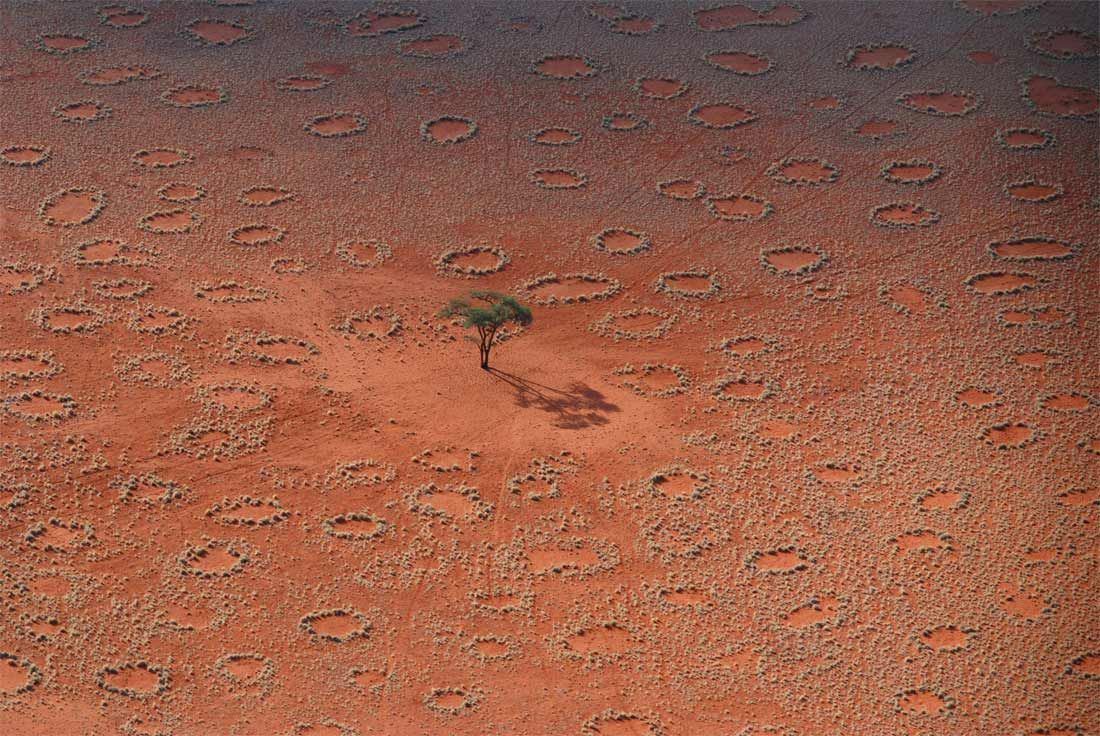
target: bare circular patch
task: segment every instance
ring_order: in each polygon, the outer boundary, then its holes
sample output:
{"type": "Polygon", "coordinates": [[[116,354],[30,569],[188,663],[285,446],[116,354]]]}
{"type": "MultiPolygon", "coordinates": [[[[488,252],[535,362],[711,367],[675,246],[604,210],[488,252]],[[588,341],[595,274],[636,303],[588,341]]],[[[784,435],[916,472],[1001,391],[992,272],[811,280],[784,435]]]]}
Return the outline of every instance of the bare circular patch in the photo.
{"type": "Polygon", "coordinates": [[[932,182],[941,176],[942,170],[936,163],[922,159],[909,159],[892,161],[884,165],[880,172],[881,176],[888,181],[893,183],[918,186],[932,182]]]}
{"type": "Polygon", "coordinates": [[[226,102],[228,98],[228,92],[221,86],[207,86],[195,84],[183,84],[169,89],[162,93],[161,99],[172,107],[187,109],[205,108],[226,102]]]}
{"type": "Polygon", "coordinates": [[[774,211],[772,204],[763,198],[750,194],[742,194],[738,195],[713,195],[706,198],[705,203],[708,210],[714,217],[721,220],[737,222],[755,222],[763,219],[774,211]]]}
{"type": "Polygon", "coordinates": [[[896,98],[897,102],[903,107],[916,112],[945,117],[960,117],[974,112],[981,105],[981,97],[976,92],[936,90],[932,91],[904,93],[896,98]]]}
{"type": "Polygon", "coordinates": [[[286,231],[279,226],[259,223],[252,223],[237,227],[230,231],[228,235],[230,242],[243,246],[260,246],[278,243],[284,238],[286,231]]]}
{"type": "Polygon", "coordinates": [[[138,227],[144,231],[156,234],[184,234],[189,232],[200,224],[201,218],[197,213],[180,208],[156,211],[145,215],[138,221],[138,227]]]}
{"type": "Polygon", "coordinates": [[[547,305],[577,304],[610,298],[621,290],[623,284],[618,280],[602,274],[584,273],[575,273],[559,275],[554,272],[530,279],[517,287],[516,291],[537,304],[547,305]]]}
{"type": "Polygon", "coordinates": [[[51,153],[50,147],[42,145],[25,145],[16,144],[6,146],[0,150],[0,162],[11,166],[24,167],[32,167],[40,165],[49,160],[51,153]]]}
{"type": "Polygon", "coordinates": [[[463,117],[448,115],[423,122],[420,127],[420,132],[422,139],[435,144],[448,145],[457,144],[468,140],[475,136],[478,131],[478,126],[474,121],[463,117]]]}
{"type": "Polygon", "coordinates": [[[402,41],[399,45],[399,50],[402,55],[413,57],[431,59],[440,59],[456,56],[464,53],[470,49],[472,42],[462,36],[451,34],[436,34],[420,38],[402,41]]]}
{"type": "Polygon", "coordinates": [[[475,245],[460,248],[450,249],[439,255],[435,261],[437,269],[443,274],[473,277],[488,275],[502,271],[511,260],[504,250],[496,246],[484,245],[475,245]]]}
{"type": "Polygon", "coordinates": [[[596,63],[587,57],[574,55],[547,55],[536,61],[533,66],[533,71],[537,74],[544,77],[563,80],[572,79],[581,79],[593,77],[598,73],[598,68],[596,63]]]}
{"type": "Polygon", "coordinates": [[[692,108],[688,114],[689,122],[706,128],[715,129],[730,129],[751,123],[757,119],[757,115],[748,108],[729,102],[715,102],[713,103],[701,103],[692,108]]]}
{"type": "Polygon", "coordinates": [[[782,183],[788,184],[812,186],[835,182],[839,177],[839,167],[814,157],[804,157],[802,158],[785,158],[771,165],[765,173],[770,177],[782,183]]]}
{"type": "Polygon", "coordinates": [[[760,254],[760,261],[766,270],[777,275],[786,276],[802,276],[818,270],[828,262],[828,256],[825,251],[818,247],[806,245],[792,245],[771,249],[762,250],[760,254]]]}
{"type": "Polygon", "coordinates": [[[848,66],[852,68],[867,71],[887,71],[899,69],[913,62],[917,54],[911,49],[901,44],[889,43],[875,43],[873,44],[862,44],[851,49],[847,53],[845,61],[848,66]]]}
{"type": "Polygon", "coordinates": [[[683,95],[690,89],[690,84],[683,80],[664,77],[639,77],[634,84],[634,88],[641,97],[659,100],[667,100],[674,99],[683,95]]]}
{"type": "Polygon", "coordinates": [[[594,236],[593,241],[597,250],[613,255],[636,255],[647,251],[651,248],[652,242],[648,234],[627,228],[606,228],[594,236]]]}
{"type": "Polygon", "coordinates": [[[101,101],[91,99],[59,104],[52,109],[52,113],[64,122],[78,124],[86,124],[94,122],[110,117],[112,110],[107,104],[101,101]]]}
{"type": "Polygon", "coordinates": [[[372,268],[377,267],[393,256],[392,248],[387,244],[374,239],[352,239],[344,241],[337,245],[335,251],[336,255],[356,268],[372,268]]]}
{"type": "Polygon", "coordinates": [[[156,149],[141,149],[134,153],[131,159],[133,163],[143,167],[154,169],[172,168],[193,162],[193,154],[179,149],[163,148],[156,149]]]}
{"type": "Polygon", "coordinates": [[[940,221],[940,214],[919,204],[907,202],[881,204],[871,210],[869,217],[871,223],[881,227],[907,230],[932,226],[940,221]]]}
{"type": "Polygon", "coordinates": [[[721,284],[717,274],[705,269],[695,268],[686,270],[661,273],[655,283],[655,291],[675,299],[706,299],[716,296],[721,290],[721,284]]]}
{"type": "Polygon", "coordinates": [[[219,19],[208,18],[192,20],[185,27],[184,34],[186,38],[196,44],[202,46],[228,46],[249,40],[255,36],[255,30],[240,23],[219,19]]]}
{"type": "Polygon", "coordinates": [[[368,121],[361,113],[346,111],[338,111],[331,113],[317,116],[305,123],[304,129],[311,134],[323,138],[334,138],[350,136],[366,131],[368,121]]]}
{"type": "Polygon", "coordinates": [[[70,187],[49,195],[38,207],[38,214],[48,226],[74,227],[92,222],[103,210],[107,202],[107,195],[103,190],[86,187],[70,187]]]}
{"type": "Polygon", "coordinates": [[[774,65],[773,60],[760,53],[745,51],[724,50],[707,52],[703,58],[706,63],[715,68],[731,72],[743,76],[757,76],[771,71],[774,65]]]}
{"type": "Polygon", "coordinates": [[[588,175],[573,169],[538,169],[530,173],[530,180],[537,186],[544,189],[580,189],[588,184],[588,175]]]}

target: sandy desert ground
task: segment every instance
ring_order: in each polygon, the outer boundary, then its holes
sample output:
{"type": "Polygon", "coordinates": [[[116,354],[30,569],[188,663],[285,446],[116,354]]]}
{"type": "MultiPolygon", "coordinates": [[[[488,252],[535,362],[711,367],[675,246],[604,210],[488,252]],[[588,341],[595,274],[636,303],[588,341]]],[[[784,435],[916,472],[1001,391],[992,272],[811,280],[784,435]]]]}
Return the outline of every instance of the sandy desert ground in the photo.
{"type": "Polygon", "coordinates": [[[1098,4],[1015,0],[883,3],[294,3],[274,2],[4,3],[0,8],[0,726],[3,736],[88,734],[130,736],[1096,736],[1100,731],[1098,331],[1098,4]],[[436,316],[444,302],[471,289],[497,289],[533,306],[534,324],[506,332],[485,372],[459,324],[436,316]]]}

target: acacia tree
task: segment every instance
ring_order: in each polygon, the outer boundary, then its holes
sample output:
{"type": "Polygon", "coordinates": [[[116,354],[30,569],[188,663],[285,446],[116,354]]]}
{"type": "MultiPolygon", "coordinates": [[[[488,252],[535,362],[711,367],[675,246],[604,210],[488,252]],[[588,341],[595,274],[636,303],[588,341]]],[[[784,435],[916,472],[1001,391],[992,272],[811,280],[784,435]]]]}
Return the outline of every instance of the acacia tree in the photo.
{"type": "Polygon", "coordinates": [[[513,297],[492,291],[471,291],[467,297],[454,298],[440,311],[439,316],[446,318],[459,316],[463,318],[463,326],[477,328],[481,369],[488,369],[490,352],[498,331],[509,322],[524,326],[529,325],[533,320],[532,311],[513,297]]]}

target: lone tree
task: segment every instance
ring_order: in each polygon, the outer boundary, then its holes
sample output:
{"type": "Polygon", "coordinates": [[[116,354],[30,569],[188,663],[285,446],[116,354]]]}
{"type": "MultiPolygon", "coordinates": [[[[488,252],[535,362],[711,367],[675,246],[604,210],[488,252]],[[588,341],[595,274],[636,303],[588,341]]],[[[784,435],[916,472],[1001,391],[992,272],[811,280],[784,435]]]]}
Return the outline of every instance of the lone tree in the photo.
{"type": "Polygon", "coordinates": [[[458,316],[463,317],[463,327],[473,327],[477,329],[482,370],[489,368],[489,356],[498,331],[509,322],[524,326],[529,325],[533,320],[532,311],[517,301],[514,297],[491,291],[472,291],[468,296],[452,299],[440,312],[438,316],[447,318],[458,316]]]}

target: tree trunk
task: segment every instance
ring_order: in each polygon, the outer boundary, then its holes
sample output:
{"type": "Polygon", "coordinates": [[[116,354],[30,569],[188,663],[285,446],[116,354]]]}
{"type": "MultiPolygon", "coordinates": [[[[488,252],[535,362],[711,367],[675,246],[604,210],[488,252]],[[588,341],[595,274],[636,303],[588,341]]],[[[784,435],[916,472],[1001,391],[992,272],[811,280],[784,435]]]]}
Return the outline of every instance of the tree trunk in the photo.
{"type": "Polygon", "coordinates": [[[489,370],[489,357],[495,335],[496,329],[494,328],[488,330],[482,334],[481,347],[481,368],[485,370],[489,370]]]}

